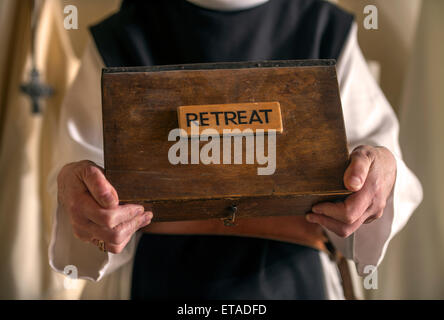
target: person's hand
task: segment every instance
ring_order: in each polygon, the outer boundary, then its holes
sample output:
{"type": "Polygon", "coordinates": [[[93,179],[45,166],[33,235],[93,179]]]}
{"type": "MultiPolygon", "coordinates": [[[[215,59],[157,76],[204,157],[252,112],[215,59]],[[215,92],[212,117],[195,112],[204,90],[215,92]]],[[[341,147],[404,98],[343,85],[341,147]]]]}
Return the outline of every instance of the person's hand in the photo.
{"type": "Polygon", "coordinates": [[[359,146],[352,153],[350,157],[350,163],[344,174],[344,183],[347,189],[354,192],[342,202],[333,203],[329,202],[320,203],[313,206],[312,211],[306,215],[307,221],[319,224],[341,237],[347,237],[357,230],[364,223],[369,223],[381,217],[395,182],[396,176],[396,160],[390,151],[383,147],[359,146]]]}
{"type": "Polygon", "coordinates": [[[120,253],[137,230],[148,225],[154,215],[149,211],[145,212],[143,206],[133,204],[119,205],[117,192],[107,180],[104,175],[102,169],[90,161],[80,161],[64,166],[57,177],[58,189],[58,200],[59,210],[63,210],[63,213],[69,215],[74,235],[81,240],[98,245],[100,239],[105,242],[105,251],[113,253],[120,253]]]}

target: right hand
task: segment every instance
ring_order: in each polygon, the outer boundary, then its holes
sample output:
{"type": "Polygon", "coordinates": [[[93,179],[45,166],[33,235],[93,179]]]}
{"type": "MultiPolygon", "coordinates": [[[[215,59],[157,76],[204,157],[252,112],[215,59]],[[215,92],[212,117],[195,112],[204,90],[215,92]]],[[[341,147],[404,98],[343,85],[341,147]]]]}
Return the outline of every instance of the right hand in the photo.
{"type": "Polygon", "coordinates": [[[59,210],[63,210],[63,213],[69,215],[74,235],[81,240],[97,245],[99,240],[104,240],[106,250],[112,253],[120,253],[137,230],[149,225],[154,214],[150,211],[144,211],[144,206],[132,204],[119,205],[117,192],[105,177],[102,168],[90,161],[81,161],[68,164],[64,166],[57,177],[59,210]]]}

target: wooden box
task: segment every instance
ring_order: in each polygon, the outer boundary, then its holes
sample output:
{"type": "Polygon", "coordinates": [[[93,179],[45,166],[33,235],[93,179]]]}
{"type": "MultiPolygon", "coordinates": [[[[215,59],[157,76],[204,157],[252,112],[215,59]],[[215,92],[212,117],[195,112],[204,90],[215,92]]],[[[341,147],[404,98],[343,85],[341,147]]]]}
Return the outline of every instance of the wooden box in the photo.
{"type": "MultiPolygon", "coordinates": [[[[303,214],[310,211],[313,204],[323,201],[342,199],[349,194],[343,184],[343,175],[349,159],[334,60],[302,60],[298,61],[273,61],[120,68],[105,68],[102,74],[102,93],[105,175],[117,190],[121,203],[139,203],[154,210],[154,221],[170,221],[229,217],[235,212],[237,218],[256,216],[293,215],[303,214]],[[171,164],[168,158],[169,150],[177,142],[168,140],[170,131],[179,127],[178,118],[178,108],[183,106],[277,102],[280,107],[282,132],[276,134],[276,164],[274,174],[259,176],[257,168],[264,167],[255,160],[253,164],[247,164],[245,157],[246,141],[242,142],[243,164],[189,164],[171,164]]],[[[209,142],[197,140],[200,151],[209,142]]],[[[267,144],[269,134],[265,134],[264,139],[267,144]]],[[[190,144],[193,138],[187,137],[190,144]]]]}

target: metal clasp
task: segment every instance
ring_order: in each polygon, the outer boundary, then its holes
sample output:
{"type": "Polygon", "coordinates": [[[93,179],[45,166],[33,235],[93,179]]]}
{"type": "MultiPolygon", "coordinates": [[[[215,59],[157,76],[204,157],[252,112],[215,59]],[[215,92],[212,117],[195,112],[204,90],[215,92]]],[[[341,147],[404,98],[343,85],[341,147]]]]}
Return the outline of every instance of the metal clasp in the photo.
{"type": "Polygon", "coordinates": [[[229,207],[229,209],[231,212],[231,216],[223,219],[224,226],[235,226],[235,218],[237,210],[237,206],[235,205],[233,205],[229,207]]]}

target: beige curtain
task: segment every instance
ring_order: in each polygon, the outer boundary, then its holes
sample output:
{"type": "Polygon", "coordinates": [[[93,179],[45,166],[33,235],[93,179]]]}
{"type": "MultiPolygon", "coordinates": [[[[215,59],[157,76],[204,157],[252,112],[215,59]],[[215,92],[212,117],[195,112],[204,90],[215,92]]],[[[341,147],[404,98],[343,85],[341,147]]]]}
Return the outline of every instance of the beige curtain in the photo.
{"type": "Polygon", "coordinates": [[[358,25],[358,40],[361,48],[367,60],[379,64],[380,74],[378,80],[385,94],[395,111],[399,110],[401,95],[411,52],[414,42],[422,0],[336,0],[335,2],[340,6],[354,14],[358,25]],[[368,30],[364,28],[363,21],[365,16],[364,9],[368,5],[375,5],[378,10],[378,30],[368,30]]]}
{"type": "Polygon", "coordinates": [[[366,297],[373,299],[444,299],[444,237],[441,233],[444,229],[444,207],[440,201],[443,190],[444,172],[442,165],[444,154],[444,130],[442,124],[444,120],[444,93],[443,89],[444,65],[442,59],[444,55],[444,2],[440,0],[337,0],[338,4],[351,11],[356,15],[359,28],[359,42],[366,58],[378,62],[381,67],[381,87],[399,116],[400,122],[400,139],[405,161],[421,180],[424,190],[424,199],[422,204],[416,211],[404,230],[391,242],[384,260],[378,271],[378,290],[365,290],[366,297]],[[379,16],[379,30],[375,31],[365,30],[362,25],[363,9],[368,4],[377,5],[379,16]]]}
{"type": "Polygon", "coordinates": [[[373,292],[373,297],[387,299],[444,299],[444,205],[442,201],[444,186],[444,125],[444,59],[444,0],[424,0],[417,31],[413,53],[408,64],[408,73],[404,85],[400,112],[401,130],[401,144],[404,149],[404,156],[407,162],[420,179],[424,189],[424,198],[423,202],[404,230],[392,243],[387,253],[387,257],[380,269],[380,289],[373,292]]]}
{"type": "Polygon", "coordinates": [[[29,80],[30,62],[30,22],[32,1],[1,0],[2,14],[12,17],[9,28],[1,30],[2,44],[6,43],[5,57],[2,61],[1,129],[0,160],[0,270],[0,298],[24,298],[29,299],[46,298],[65,298],[76,297],[80,292],[63,290],[63,278],[50,271],[48,264],[47,253],[51,223],[51,214],[54,198],[47,193],[46,180],[52,165],[52,149],[57,130],[58,111],[66,89],[76,72],[79,62],[73,53],[68,39],[63,31],[63,11],[58,1],[49,1],[41,2],[41,16],[36,36],[37,40],[37,65],[45,81],[55,89],[55,95],[44,102],[45,111],[40,115],[31,115],[30,99],[19,91],[20,84],[29,80]]]}
{"type": "Polygon", "coordinates": [[[43,80],[54,88],[55,93],[51,98],[43,100],[44,112],[36,116],[31,114],[30,99],[19,91],[20,84],[28,81],[31,66],[30,55],[30,28],[32,5],[32,0],[0,0],[0,92],[0,298],[19,299],[63,298],[74,299],[80,296],[84,283],[79,281],[76,287],[68,290],[64,287],[64,277],[53,272],[49,267],[47,252],[49,241],[53,208],[55,204],[55,195],[50,193],[46,184],[55,156],[53,148],[58,126],[59,110],[66,90],[75,76],[88,36],[88,25],[96,22],[118,8],[120,0],[37,0],[36,3],[40,9],[40,17],[36,37],[36,51],[37,65],[43,80]],[[65,5],[74,5],[78,8],[79,30],[65,30],[63,25],[65,5]]]}
{"type": "Polygon", "coordinates": [[[30,99],[19,91],[20,84],[29,80],[30,62],[30,25],[32,1],[1,0],[2,15],[12,18],[3,22],[10,25],[1,31],[1,40],[5,56],[1,62],[1,79],[2,87],[1,96],[0,193],[0,298],[30,299],[47,298],[64,298],[77,297],[79,292],[62,290],[63,278],[49,270],[47,252],[51,222],[52,198],[46,193],[46,179],[52,164],[52,150],[54,139],[54,134],[57,130],[58,110],[66,89],[76,72],[78,62],[63,31],[63,11],[58,1],[40,2],[41,16],[37,34],[37,65],[45,81],[55,88],[55,95],[44,102],[45,111],[40,115],[31,115],[30,99]]]}

